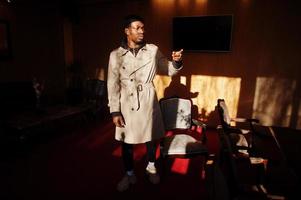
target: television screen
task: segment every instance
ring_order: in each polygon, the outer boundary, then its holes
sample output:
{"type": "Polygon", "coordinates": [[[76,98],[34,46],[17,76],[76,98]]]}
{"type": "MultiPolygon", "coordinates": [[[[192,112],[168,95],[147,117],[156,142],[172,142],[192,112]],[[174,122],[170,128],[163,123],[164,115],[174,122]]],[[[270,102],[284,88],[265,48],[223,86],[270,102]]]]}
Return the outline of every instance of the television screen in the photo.
{"type": "Polygon", "coordinates": [[[173,49],[176,50],[183,49],[186,51],[200,51],[211,52],[209,51],[218,52],[226,52],[231,50],[232,25],[233,19],[233,15],[224,15],[220,16],[204,16],[182,17],[173,17],[173,49]]]}

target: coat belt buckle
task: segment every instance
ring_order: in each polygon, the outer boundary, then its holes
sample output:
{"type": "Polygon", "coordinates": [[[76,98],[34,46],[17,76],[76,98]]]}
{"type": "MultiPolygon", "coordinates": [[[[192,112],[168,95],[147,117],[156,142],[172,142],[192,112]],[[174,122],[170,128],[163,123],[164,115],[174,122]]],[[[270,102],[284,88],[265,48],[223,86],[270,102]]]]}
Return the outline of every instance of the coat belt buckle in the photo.
{"type": "Polygon", "coordinates": [[[141,84],[140,83],[137,87],[137,89],[140,93],[143,89],[143,88],[141,84]]]}

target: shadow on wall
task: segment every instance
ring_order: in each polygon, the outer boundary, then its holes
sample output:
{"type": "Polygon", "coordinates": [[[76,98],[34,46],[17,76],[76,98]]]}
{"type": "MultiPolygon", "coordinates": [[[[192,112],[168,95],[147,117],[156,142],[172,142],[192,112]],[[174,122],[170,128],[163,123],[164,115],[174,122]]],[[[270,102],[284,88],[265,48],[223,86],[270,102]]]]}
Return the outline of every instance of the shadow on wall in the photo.
{"type": "Polygon", "coordinates": [[[239,94],[240,90],[240,83],[241,79],[236,77],[205,76],[201,75],[193,75],[188,77],[184,76],[175,76],[171,81],[170,77],[158,75],[154,81],[158,94],[158,98],[176,96],[184,98],[188,98],[192,100],[193,104],[193,115],[198,119],[207,123],[208,126],[215,127],[218,123],[217,117],[215,117],[215,112],[216,100],[219,98],[229,99],[229,107],[231,107],[231,116],[236,116],[237,112],[239,94]]]}
{"type": "MultiPolygon", "coordinates": [[[[165,88],[164,93],[164,98],[175,97],[179,97],[192,100],[198,97],[199,96],[199,92],[191,92],[185,84],[181,83],[181,77],[177,75],[178,76],[173,76],[169,85],[165,88]]],[[[203,108],[199,109],[198,105],[194,103],[193,102],[192,109],[192,118],[205,122],[206,122],[209,127],[215,127],[218,123],[218,118],[216,117],[215,110],[209,113],[203,108]]]]}

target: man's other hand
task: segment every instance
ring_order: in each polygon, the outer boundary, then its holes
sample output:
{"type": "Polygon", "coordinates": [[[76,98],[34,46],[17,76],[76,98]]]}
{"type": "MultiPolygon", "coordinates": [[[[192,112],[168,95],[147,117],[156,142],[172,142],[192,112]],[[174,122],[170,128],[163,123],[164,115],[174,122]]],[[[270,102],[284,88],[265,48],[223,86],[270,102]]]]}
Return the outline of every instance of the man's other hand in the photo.
{"type": "Polygon", "coordinates": [[[114,123],[116,127],[123,128],[125,125],[123,118],[121,115],[117,115],[119,116],[114,116],[113,119],[113,123],[114,123]]]}

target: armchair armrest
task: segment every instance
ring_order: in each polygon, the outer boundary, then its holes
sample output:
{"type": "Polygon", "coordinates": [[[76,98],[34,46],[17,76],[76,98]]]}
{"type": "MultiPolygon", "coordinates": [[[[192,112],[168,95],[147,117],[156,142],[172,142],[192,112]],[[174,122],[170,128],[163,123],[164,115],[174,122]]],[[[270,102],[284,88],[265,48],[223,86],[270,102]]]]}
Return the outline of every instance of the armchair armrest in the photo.
{"type": "Polygon", "coordinates": [[[202,143],[206,143],[207,139],[206,132],[206,126],[208,126],[204,123],[198,120],[194,119],[192,119],[192,123],[197,126],[202,127],[203,131],[204,129],[202,136],[202,140],[201,138],[202,143]]]}
{"type": "Polygon", "coordinates": [[[231,121],[238,122],[245,122],[254,123],[252,122],[256,123],[259,123],[259,120],[258,119],[248,118],[231,118],[231,121]]]}
{"type": "Polygon", "coordinates": [[[206,124],[198,120],[194,119],[192,119],[192,122],[194,125],[202,127],[204,129],[206,129],[206,124]]]}
{"type": "MultiPolygon", "coordinates": [[[[255,133],[256,132],[254,128],[254,123],[257,123],[258,125],[259,121],[258,119],[250,118],[231,118],[231,121],[238,122],[243,122],[248,123],[250,128],[252,131],[253,132],[255,133]]],[[[243,134],[247,133],[246,131],[245,133],[242,131],[243,134]]]]}

